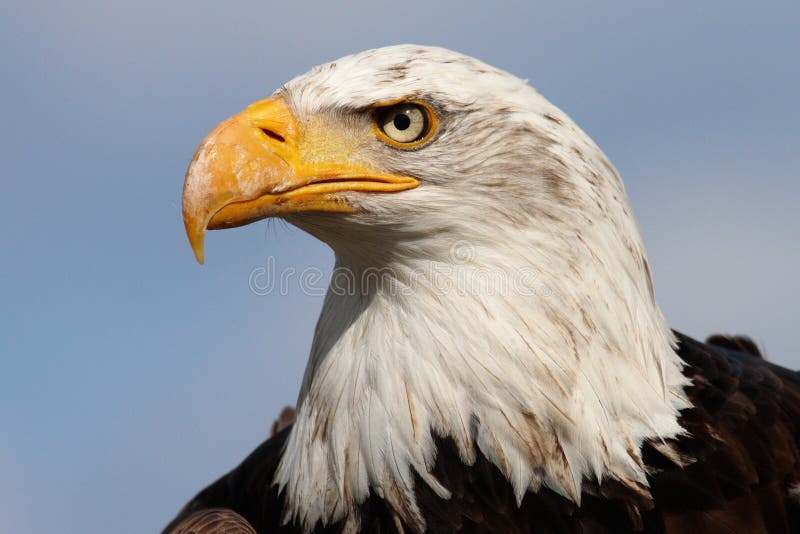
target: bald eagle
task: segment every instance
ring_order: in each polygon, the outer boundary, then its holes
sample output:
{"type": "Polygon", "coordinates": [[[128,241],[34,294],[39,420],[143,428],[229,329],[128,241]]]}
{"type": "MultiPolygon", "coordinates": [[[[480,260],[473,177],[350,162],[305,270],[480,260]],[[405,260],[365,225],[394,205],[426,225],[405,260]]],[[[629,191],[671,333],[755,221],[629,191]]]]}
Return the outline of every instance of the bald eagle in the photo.
{"type": "Polygon", "coordinates": [[[266,441],[238,466],[190,500],[165,532],[692,532],[800,532],[800,374],[765,361],[744,338],[719,338],[705,344],[670,330],[656,303],[645,248],[618,173],[596,144],[565,115],[521,79],[463,55],[439,48],[404,45],[366,51],[315,68],[218,125],[199,146],[186,175],[182,205],[186,231],[198,261],[203,263],[204,233],[278,216],[327,243],[335,253],[334,275],[319,318],[292,425],[266,441]]]}

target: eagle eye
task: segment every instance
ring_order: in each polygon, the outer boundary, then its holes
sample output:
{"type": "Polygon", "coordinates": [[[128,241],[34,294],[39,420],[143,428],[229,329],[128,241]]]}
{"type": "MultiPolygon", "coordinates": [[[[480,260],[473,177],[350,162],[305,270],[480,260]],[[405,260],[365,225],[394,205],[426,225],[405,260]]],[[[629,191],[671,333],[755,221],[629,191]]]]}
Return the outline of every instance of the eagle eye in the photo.
{"type": "Polygon", "coordinates": [[[400,148],[412,148],[420,145],[429,139],[433,133],[436,123],[435,117],[431,109],[426,105],[416,102],[411,102],[387,106],[379,108],[376,120],[377,131],[381,139],[393,146],[400,148]]]}

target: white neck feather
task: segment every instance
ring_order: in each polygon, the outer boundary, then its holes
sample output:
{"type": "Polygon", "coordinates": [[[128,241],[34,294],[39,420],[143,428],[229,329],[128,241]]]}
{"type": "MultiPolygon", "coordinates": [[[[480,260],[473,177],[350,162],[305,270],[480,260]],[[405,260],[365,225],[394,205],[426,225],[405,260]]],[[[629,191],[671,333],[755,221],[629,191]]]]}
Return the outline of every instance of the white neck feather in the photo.
{"type": "Polygon", "coordinates": [[[337,272],[348,271],[358,287],[346,288],[336,273],[318,324],[293,426],[276,478],[287,499],[287,519],[296,521],[308,530],[319,520],[327,524],[347,516],[373,491],[388,502],[405,521],[425,529],[414,499],[414,472],[445,499],[450,495],[429,473],[436,459],[434,435],[452,438],[466,464],[481,452],[505,474],[521,502],[525,492],[543,485],[579,503],[582,480],[613,478],[642,489],[648,486],[639,451],[644,439],[673,437],[681,432],[676,414],[687,405],[680,360],[674,352],[672,335],[655,303],[643,248],[622,190],[614,212],[579,230],[555,235],[532,224],[497,235],[497,228],[474,224],[453,230],[461,240],[454,245],[444,234],[428,241],[393,245],[391,260],[382,259],[380,271],[368,271],[374,260],[337,253],[337,272]]]}

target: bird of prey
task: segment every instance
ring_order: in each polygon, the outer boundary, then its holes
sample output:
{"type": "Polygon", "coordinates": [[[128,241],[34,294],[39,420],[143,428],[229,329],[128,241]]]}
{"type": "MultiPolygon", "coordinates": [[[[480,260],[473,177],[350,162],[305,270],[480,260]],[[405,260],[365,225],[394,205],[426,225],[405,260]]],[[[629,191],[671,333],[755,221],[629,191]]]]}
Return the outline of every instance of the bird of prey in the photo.
{"type": "Polygon", "coordinates": [[[366,51],[315,68],[220,124],[201,143],[189,167],[184,186],[183,213],[188,239],[202,264],[205,232],[278,216],[327,243],[335,253],[334,274],[319,317],[292,424],[266,441],[237,467],[198,494],[167,528],[167,532],[433,532],[800,532],[800,374],[767,362],[747,338],[719,337],[703,343],[670,330],[657,305],[645,248],[619,175],[602,151],[567,115],[517,77],[472,58],[440,48],[405,45],[366,51]]]}

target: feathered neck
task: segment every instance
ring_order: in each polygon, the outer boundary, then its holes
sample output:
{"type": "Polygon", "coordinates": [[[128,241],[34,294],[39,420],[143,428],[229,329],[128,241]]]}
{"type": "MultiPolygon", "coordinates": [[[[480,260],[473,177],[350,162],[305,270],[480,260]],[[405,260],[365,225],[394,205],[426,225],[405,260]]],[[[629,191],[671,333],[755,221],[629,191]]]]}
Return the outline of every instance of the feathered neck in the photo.
{"type": "MultiPolygon", "coordinates": [[[[345,249],[337,250],[336,270],[317,327],[298,403],[297,417],[275,478],[286,495],[286,517],[310,530],[317,521],[329,523],[346,517],[352,526],[357,525],[356,507],[371,491],[386,500],[406,523],[425,530],[414,497],[414,473],[444,499],[450,494],[430,473],[436,459],[433,435],[453,438],[463,462],[470,464],[481,453],[505,474],[521,502],[525,492],[543,485],[579,503],[582,480],[612,478],[648,491],[639,448],[645,439],[674,437],[682,431],[677,421],[678,411],[687,406],[680,360],[673,351],[674,340],[654,300],[648,267],[635,223],[628,213],[623,191],[620,211],[599,219],[579,232],[516,224],[501,236],[482,225],[466,224],[447,233],[393,245],[391,259],[350,255],[345,249]]],[[[381,250],[378,241],[360,245],[358,250],[381,250]]]]}

